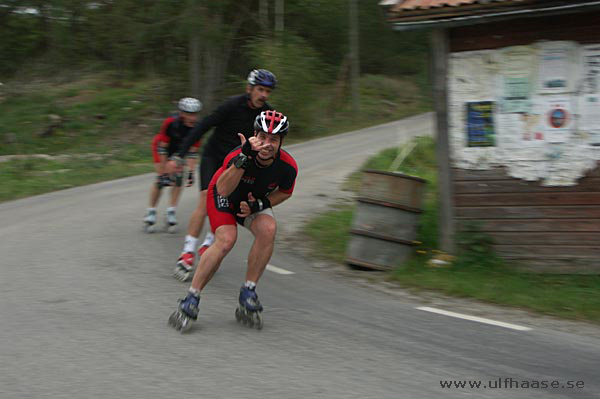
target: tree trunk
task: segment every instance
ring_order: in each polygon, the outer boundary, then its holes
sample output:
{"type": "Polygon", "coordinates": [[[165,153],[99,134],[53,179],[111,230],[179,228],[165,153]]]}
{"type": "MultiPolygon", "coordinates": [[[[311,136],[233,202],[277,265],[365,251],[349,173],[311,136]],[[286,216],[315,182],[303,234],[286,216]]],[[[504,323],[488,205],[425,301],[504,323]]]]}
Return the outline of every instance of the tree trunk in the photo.
{"type": "Polygon", "coordinates": [[[190,71],[191,95],[196,98],[200,98],[202,89],[201,84],[201,62],[200,64],[201,40],[200,33],[198,30],[194,30],[190,38],[189,48],[190,54],[190,65],[189,63],[190,71]]]}
{"type": "Polygon", "coordinates": [[[268,0],[259,0],[259,22],[261,29],[263,33],[267,33],[269,27],[268,20],[269,20],[268,15],[268,0]]]}
{"type": "Polygon", "coordinates": [[[349,34],[350,53],[351,75],[351,86],[352,108],[355,115],[359,112],[360,106],[359,87],[360,67],[359,58],[358,13],[357,0],[349,0],[349,27],[350,25],[349,34]]]}
{"type": "Polygon", "coordinates": [[[275,0],[275,30],[276,34],[281,35],[284,31],[284,0],[275,0]]]}

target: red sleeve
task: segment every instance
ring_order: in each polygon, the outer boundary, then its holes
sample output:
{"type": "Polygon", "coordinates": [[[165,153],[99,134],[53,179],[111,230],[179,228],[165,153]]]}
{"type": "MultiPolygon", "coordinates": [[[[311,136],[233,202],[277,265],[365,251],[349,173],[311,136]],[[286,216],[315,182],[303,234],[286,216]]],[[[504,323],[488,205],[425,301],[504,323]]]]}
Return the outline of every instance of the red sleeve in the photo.
{"type": "Polygon", "coordinates": [[[241,147],[236,149],[235,149],[228,154],[225,158],[222,167],[225,169],[227,169],[233,158],[234,158],[241,153],[241,147]]]}
{"type": "Polygon", "coordinates": [[[280,158],[286,166],[286,174],[282,180],[279,185],[279,191],[288,194],[292,194],[295,186],[295,181],[297,176],[298,170],[297,164],[294,158],[288,153],[284,150],[281,150],[280,154],[280,158]]]}
{"type": "Polygon", "coordinates": [[[198,149],[199,145],[200,147],[201,141],[202,140],[199,140],[195,142],[192,146],[193,147],[197,149],[198,149]]]}
{"type": "Polygon", "coordinates": [[[165,143],[169,143],[170,142],[170,138],[167,133],[168,129],[171,124],[175,119],[176,118],[170,117],[166,119],[165,119],[158,134],[159,138],[159,141],[161,141],[165,143]]]}

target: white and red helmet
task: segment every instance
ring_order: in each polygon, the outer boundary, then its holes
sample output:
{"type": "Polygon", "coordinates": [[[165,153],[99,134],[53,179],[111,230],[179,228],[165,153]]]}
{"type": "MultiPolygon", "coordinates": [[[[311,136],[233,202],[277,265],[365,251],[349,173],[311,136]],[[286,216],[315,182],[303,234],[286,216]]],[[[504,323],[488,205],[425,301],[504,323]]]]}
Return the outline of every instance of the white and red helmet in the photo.
{"type": "Polygon", "coordinates": [[[269,134],[285,136],[289,129],[289,125],[288,118],[280,112],[273,110],[267,110],[261,112],[255,119],[254,123],[254,127],[255,131],[259,132],[261,131],[269,134]]]}

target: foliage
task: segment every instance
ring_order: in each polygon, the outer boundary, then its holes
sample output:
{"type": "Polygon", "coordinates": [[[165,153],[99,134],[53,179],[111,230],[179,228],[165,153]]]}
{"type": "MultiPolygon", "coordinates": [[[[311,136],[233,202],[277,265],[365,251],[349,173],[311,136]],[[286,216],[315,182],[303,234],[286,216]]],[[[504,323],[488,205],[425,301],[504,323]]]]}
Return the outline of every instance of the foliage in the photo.
{"type": "Polygon", "coordinates": [[[248,51],[254,64],[270,70],[277,76],[278,86],[274,92],[270,102],[276,104],[277,108],[286,112],[290,118],[294,131],[301,131],[309,128],[314,120],[314,97],[320,86],[324,81],[324,76],[319,58],[315,51],[300,37],[287,33],[282,40],[274,40],[270,38],[260,38],[248,44],[248,51]]]}

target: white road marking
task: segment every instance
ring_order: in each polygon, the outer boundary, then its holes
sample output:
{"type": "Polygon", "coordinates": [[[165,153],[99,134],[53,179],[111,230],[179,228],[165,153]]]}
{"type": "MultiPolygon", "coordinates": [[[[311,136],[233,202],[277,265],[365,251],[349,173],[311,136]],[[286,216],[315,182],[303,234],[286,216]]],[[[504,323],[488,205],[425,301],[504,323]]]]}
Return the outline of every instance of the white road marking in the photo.
{"type": "Polygon", "coordinates": [[[266,269],[272,272],[284,275],[291,275],[296,273],[277,267],[270,264],[267,264],[266,269]]]}
{"type": "Polygon", "coordinates": [[[489,319],[457,313],[429,307],[417,307],[416,309],[448,316],[483,323],[521,331],[528,331],[532,330],[531,328],[509,323],[502,322],[489,319]]]}

